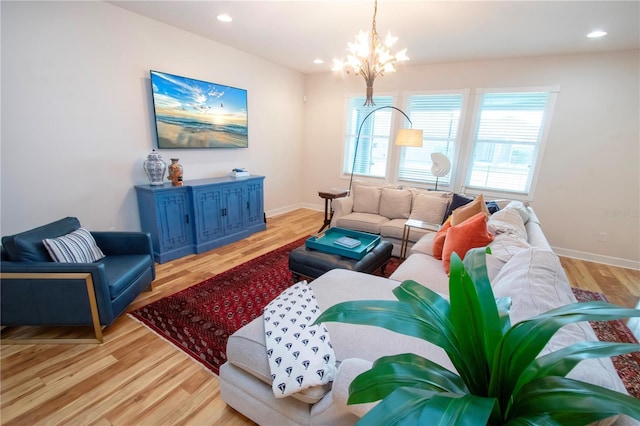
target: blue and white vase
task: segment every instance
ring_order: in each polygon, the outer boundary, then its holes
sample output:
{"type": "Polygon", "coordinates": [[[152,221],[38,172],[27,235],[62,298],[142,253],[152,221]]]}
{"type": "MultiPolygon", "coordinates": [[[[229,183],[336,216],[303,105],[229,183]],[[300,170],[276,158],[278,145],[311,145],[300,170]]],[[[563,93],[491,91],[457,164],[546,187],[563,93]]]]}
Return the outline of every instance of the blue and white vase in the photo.
{"type": "Polygon", "coordinates": [[[163,160],[160,154],[154,149],[148,156],[143,165],[143,168],[147,176],[150,181],[150,186],[160,186],[164,185],[163,180],[167,169],[167,165],[163,160]]]}

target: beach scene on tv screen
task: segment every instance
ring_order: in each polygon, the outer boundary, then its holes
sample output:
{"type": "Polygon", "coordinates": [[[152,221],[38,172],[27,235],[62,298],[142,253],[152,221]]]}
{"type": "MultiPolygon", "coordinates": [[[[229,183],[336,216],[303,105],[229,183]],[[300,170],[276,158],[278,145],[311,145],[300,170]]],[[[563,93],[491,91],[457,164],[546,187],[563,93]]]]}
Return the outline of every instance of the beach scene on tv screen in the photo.
{"type": "Polygon", "coordinates": [[[248,143],[247,91],[245,90],[159,72],[151,71],[151,80],[159,149],[182,148],[246,148],[248,143]]]}

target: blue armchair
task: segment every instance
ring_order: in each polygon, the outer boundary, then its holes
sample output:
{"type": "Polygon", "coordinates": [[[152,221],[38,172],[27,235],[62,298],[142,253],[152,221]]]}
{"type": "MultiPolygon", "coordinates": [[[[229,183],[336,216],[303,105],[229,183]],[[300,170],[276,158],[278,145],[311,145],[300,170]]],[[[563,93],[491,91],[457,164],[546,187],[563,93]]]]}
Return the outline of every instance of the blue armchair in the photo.
{"type": "MultiPolygon", "coordinates": [[[[102,343],[102,327],[112,324],[141,292],[149,288],[155,277],[155,269],[151,239],[149,234],[138,232],[90,232],[105,257],[93,263],[62,263],[53,261],[42,240],[66,235],[80,228],[78,218],[68,217],[58,221],[18,234],[2,238],[0,273],[0,325],[5,326],[63,326],[76,325],[93,327],[95,336],[91,341],[102,343]]],[[[74,342],[87,342],[82,338],[74,342]]]]}

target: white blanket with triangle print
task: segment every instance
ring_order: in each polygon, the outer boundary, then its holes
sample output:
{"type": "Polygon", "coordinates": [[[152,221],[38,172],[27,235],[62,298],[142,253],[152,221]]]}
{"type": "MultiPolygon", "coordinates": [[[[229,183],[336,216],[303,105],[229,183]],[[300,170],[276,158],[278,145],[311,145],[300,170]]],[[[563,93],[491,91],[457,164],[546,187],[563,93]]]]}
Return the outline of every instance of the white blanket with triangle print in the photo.
{"type": "Polygon", "coordinates": [[[336,370],[336,359],[325,324],[311,325],[321,313],[312,290],[306,281],[301,281],[284,291],[264,308],[263,314],[267,354],[271,371],[273,392],[276,398],[282,398],[311,387],[325,384],[333,380],[336,370]]]}

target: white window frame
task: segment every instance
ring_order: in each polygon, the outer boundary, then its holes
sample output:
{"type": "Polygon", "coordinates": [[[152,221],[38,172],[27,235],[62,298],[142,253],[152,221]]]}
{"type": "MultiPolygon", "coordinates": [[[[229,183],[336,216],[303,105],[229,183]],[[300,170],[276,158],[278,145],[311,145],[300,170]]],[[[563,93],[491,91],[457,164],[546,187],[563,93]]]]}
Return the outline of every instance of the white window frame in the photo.
{"type": "MultiPolygon", "coordinates": [[[[447,155],[451,163],[451,170],[446,177],[438,179],[438,189],[446,189],[451,190],[455,183],[455,181],[458,158],[463,142],[463,131],[466,120],[466,113],[470,89],[466,88],[467,89],[419,91],[403,92],[403,100],[404,110],[411,119],[411,111],[409,107],[409,98],[415,96],[461,95],[462,99],[460,107],[456,136],[452,147],[447,155]]],[[[403,151],[407,149],[414,151],[423,151],[428,148],[425,146],[421,148],[413,148],[399,147],[397,155],[394,162],[395,172],[398,182],[404,182],[410,185],[428,187],[434,187],[436,183],[436,179],[431,173],[431,162],[430,151],[419,154],[424,155],[427,162],[427,179],[422,180],[401,178],[401,162],[403,151]]],[[[420,124],[413,121],[412,128],[416,129],[420,129],[420,124]]],[[[403,116],[401,121],[408,127],[406,120],[403,116]]],[[[426,138],[427,132],[425,132],[424,138],[426,138]]]]}
{"type": "MultiPolygon", "coordinates": [[[[343,115],[345,122],[343,128],[342,159],[340,169],[343,178],[350,179],[353,162],[352,145],[354,145],[361,122],[356,123],[352,130],[350,105],[351,99],[362,99],[363,104],[366,97],[359,93],[357,94],[351,94],[345,97],[343,115]]],[[[396,120],[393,109],[389,108],[380,112],[387,112],[391,114],[389,133],[389,139],[387,147],[385,164],[384,175],[380,176],[355,172],[353,174],[353,179],[377,181],[387,181],[390,175],[389,171],[391,166],[391,153],[396,131],[396,120]]],[[[377,93],[373,98],[375,103],[376,98],[391,98],[390,105],[395,107],[397,103],[397,95],[394,93],[386,93],[377,93]]],[[[358,150],[358,153],[361,154],[362,135],[361,133],[358,150]]],[[[384,105],[377,104],[369,108],[372,111],[384,105]]],[[[375,114],[367,119],[367,123],[375,118],[375,114]]]]}
{"type": "Polygon", "coordinates": [[[481,193],[507,197],[513,199],[529,200],[533,199],[540,170],[546,144],[558,94],[561,88],[557,85],[552,86],[532,87],[500,88],[479,88],[475,90],[475,99],[465,161],[465,170],[462,182],[464,182],[461,191],[472,194],[477,194],[481,193]],[[532,165],[533,171],[530,175],[530,181],[528,191],[513,191],[502,189],[498,189],[469,184],[473,157],[480,116],[480,110],[482,95],[486,93],[521,93],[524,92],[546,92],[549,94],[541,130],[538,143],[536,145],[536,151],[534,163],[532,165]]]}

